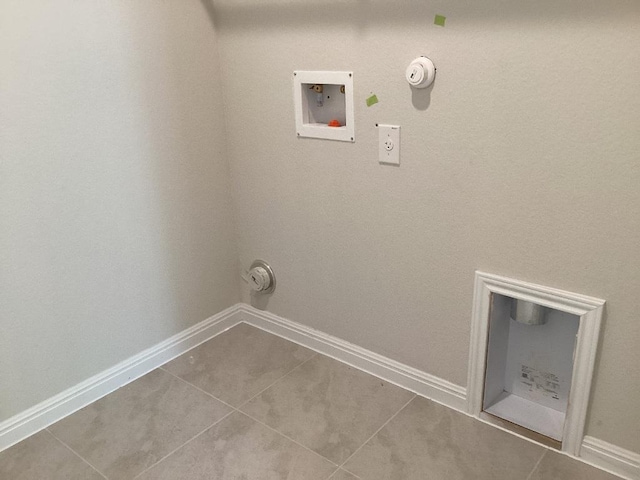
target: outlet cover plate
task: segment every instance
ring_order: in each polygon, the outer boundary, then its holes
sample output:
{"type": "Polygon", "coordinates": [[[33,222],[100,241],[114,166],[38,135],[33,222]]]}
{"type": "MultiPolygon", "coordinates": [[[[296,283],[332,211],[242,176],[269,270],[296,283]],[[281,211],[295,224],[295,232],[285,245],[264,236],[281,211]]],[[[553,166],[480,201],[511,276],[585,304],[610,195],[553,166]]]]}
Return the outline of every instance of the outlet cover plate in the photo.
{"type": "Polygon", "coordinates": [[[400,126],[394,125],[378,124],[379,144],[378,148],[379,152],[379,163],[400,166],[400,126]]]}

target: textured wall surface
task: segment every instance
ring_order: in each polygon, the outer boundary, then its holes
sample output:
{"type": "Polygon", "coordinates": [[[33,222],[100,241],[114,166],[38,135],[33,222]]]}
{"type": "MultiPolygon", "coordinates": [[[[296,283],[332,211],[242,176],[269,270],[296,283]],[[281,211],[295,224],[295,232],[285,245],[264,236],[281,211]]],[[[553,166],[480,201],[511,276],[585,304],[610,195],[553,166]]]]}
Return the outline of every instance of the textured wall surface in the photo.
{"type": "Polygon", "coordinates": [[[223,126],[215,32],[206,10],[198,0],[175,2],[152,1],[1,1],[0,10],[0,421],[9,417],[238,302],[237,261],[229,191],[229,170],[221,130],[223,126]]]}
{"type": "Polygon", "coordinates": [[[640,453],[640,385],[638,379],[640,324],[638,320],[640,203],[640,104],[637,82],[640,72],[640,4],[634,1],[590,2],[568,1],[517,2],[399,1],[216,0],[210,4],[220,34],[226,118],[242,266],[247,267],[254,258],[265,258],[275,269],[279,286],[265,308],[275,313],[309,325],[461,385],[466,384],[473,278],[476,269],[603,298],[607,307],[586,434],[640,453]],[[295,138],[291,75],[294,70],[353,70],[357,140],[355,144],[295,138]],[[398,124],[402,126],[401,168],[378,165],[376,122],[398,124]],[[404,79],[405,66],[417,55],[430,55],[437,67],[436,85],[429,91],[413,94],[404,79]],[[445,28],[433,24],[435,13],[447,16],[445,28]],[[381,102],[368,108],[364,100],[374,92],[381,102]]]}

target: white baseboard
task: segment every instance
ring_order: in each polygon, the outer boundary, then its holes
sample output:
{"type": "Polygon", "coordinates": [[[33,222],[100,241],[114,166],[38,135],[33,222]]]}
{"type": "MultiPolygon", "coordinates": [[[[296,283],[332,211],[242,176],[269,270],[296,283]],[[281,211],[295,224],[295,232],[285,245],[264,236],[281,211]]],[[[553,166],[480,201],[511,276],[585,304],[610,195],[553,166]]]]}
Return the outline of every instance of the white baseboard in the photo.
{"type": "Polygon", "coordinates": [[[439,403],[459,411],[466,413],[466,392],[465,388],[403,364],[322,332],[283,318],[268,312],[262,311],[244,304],[242,309],[244,322],[251,325],[289,340],[359,369],[439,403]]]}
{"type": "MultiPolygon", "coordinates": [[[[232,327],[243,322],[304,346],[463,413],[467,413],[467,396],[465,388],[403,364],[322,332],[244,304],[237,304],[124,361],[5,421],[0,424],[0,452],[119,388],[232,327]]],[[[629,480],[640,480],[640,455],[586,435],[582,443],[580,460],[629,480]]]]}
{"type": "Polygon", "coordinates": [[[580,457],[586,462],[615,474],[629,480],[640,480],[640,454],[623,449],[617,446],[590,436],[585,436],[583,440],[580,457]]]}
{"type": "Polygon", "coordinates": [[[0,451],[6,449],[117,389],[142,376],[167,362],[239,323],[241,319],[242,304],[237,304],[231,307],[112,367],[0,423],[0,451]]]}

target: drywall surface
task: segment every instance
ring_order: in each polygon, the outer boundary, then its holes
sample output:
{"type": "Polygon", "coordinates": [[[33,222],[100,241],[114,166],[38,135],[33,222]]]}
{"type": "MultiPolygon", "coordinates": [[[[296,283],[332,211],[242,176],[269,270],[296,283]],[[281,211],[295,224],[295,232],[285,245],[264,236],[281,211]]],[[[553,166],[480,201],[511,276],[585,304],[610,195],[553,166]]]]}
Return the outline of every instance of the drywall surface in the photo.
{"type": "Polygon", "coordinates": [[[264,308],[464,386],[466,382],[473,283],[475,269],[607,299],[607,307],[586,434],[640,453],[640,384],[638,380],[640,325],[638,321],[640,202],[640,104],[637,79],[640,75],[640,3],[633,1],[590,2],[544,0],[540,2],[387,1],[217,0],[210,2],[219,29],[230,156],[238,225],[241,264],[246,268],[254,258],[264,258],[274,267],[279,286],[264,308]],[[292,75],[294,70],[353,70],[356,108],[356,144],[295,138],[292,75]],[[376,122],[401,125],[401,167],[378,165],[376,122]],[[409,62],[418,55],[430,55],[438,70],[433,88],[413,93],[403,77],[409,62]],[[434,25],[435,14],[447,16],[445,27],[434,25]],[[380,102],[368,108],[365,100],[374,92],[380,102]]]}
{"type": "Polygon", "coordinates": [[[238,302],[237,263],[229,191],[229,171],[224,146],[215,32],[207,11],[199,1],[24,1],[2,0],[0,10],[0,421],[5,419],[238,302]]]}

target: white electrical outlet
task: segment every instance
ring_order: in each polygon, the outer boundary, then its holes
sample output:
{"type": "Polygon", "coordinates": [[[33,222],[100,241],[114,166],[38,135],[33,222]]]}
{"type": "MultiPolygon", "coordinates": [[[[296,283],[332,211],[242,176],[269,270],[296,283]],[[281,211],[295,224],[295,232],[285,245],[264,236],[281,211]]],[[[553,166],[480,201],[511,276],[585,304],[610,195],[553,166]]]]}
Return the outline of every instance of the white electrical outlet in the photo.
{"type": "Polygon", "coordinates": [[[379,162],[385,164],[400,165],[400,126],[379,124],[378,126],[379,138],[379,162]]]}

